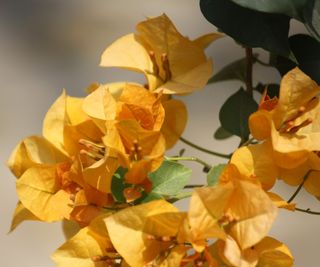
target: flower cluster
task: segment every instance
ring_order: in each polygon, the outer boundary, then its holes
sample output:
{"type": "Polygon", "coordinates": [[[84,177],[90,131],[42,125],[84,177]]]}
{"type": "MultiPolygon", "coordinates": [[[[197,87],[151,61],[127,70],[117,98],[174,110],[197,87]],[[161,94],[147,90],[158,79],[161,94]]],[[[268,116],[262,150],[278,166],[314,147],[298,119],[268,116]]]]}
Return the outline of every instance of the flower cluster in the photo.
{"type": "Polygon", "coordinates": [[[204,49],[213,41],[221,37],[218,33],[205,35],[194,40],[190,40],[179,33],[165,14],[142,22],[137,25],[137,32],[124,36],[109,46],[102,55],[101,67],[119,67],[144,73],[147,85],[125,82],[102,84],[93,84],[85,98],[70,97],[64,92],[50,108],[44,119],[42,136],[31,136],[26,138],[15,148],[8,162],[9,167],[17,178],[16,186],[19,199],[12,223],[11,231],[25,220],[36,220],[50,222],[62,220],[76,223],[80,230],[68,240],[51,256],[58,267],[80,266],[84,267],[105,266],[212,266],[275,266],[288,267],[293,265],[293,258],[287,246],[267,235],[277,215],[278,207],[293,211],[296,205],[284,200],[271,190],[278,178],[291,185],[303,184],[307,191],[320,199],[320,141],[320,110],[319,97],[320,87],[298,68],[293,69],[282,78],[279,97],[270,98],[266,91],[261,100],[258,110],[250,116],[249,123],[251,134],[257,142],[253,144],[248,143],[235,151],[230,160],[210,184],[191,191],[182,191],[187,182],[185,166],[175,162],[180,158],[166,158],[165,154],[179,139],[187,123],[187,111],[184,103],[172,96],[190,93],[205,86],[212,73],[212,62],[204,55],[204,49]],[[172,203],[182,196],[191,196],[188,212],[181,212],[172,203]]]}

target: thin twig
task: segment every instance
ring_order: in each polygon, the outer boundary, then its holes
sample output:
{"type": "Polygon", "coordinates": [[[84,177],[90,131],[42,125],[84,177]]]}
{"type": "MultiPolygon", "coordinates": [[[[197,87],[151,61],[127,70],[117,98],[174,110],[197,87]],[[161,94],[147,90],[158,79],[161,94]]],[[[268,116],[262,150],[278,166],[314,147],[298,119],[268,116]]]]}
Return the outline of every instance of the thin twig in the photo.
{"type": "Polygon", "coordinates": [[[182,137],[180,137],[180,140],[186,144],[194,148],[206,153],[216,156],[224,158],[229,159],[231,158],[231,154],[225,154],[209,150],[205,148],[199,146],[182,137]]]}
{"type": "Polygon", "coordinates": [[[246,90],[248,94],[252,97],[253,97],[253,87],[252,83],[253,83],[252,79],[253,61],[253,57],[252,48],[248,47],[245,48],[246,54],[246,62],[247,60],[246,69],[246,90]]]}
{"type": "Polygon", "coordinates": [[[308,177],[311,171],[310,169],[303,178],[303,180],[296,190],[293,194],[289,199],[287,202],[289,203],[292,202],[297,195],[300,191],[308,177]]]}
{"type": "Polygon", "coordinates": [[[295,208],[295,210],[306,213],[314,215],[320,215],[320,212],[311,211],[308,207],[308,209],[295,208]]]}

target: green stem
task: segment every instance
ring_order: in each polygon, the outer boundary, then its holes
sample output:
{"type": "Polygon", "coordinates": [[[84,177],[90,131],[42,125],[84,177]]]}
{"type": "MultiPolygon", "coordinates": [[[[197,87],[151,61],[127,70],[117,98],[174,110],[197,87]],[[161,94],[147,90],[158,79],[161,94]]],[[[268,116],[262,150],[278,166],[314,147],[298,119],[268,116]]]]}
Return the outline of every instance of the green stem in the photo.
{"type": "Polygon", "coordinates": [[[180,137],[180,140],[186,144],[194,148],[206,153],[216,156],[224,158],[229,159],[231,158],[231,154],[225,154],[209,150],[205,148],[199,146],[193,143],[182,137],[180,137]]]}
{"type": "Polygon", "coordinates": [[[314,215],[320,215],[320,212],[311,211],[308,207],[308,209],[305,209],[295,208],[295,210],[306,213],[314,215]]]}
{"type": "Polygon", "coordinates": [[[203,187],[205,185],[197,184],[199,185],[193,184],[195,185],[187,185],[183,188],[188,189],[203,187]]]}
{"type": "Polygon", "coordinates": [[[197,162],[201,164],[206,168],[211,169],[212,166],[204,161],[196,157],[165,157],[166,160],[173,161],[192,161],[197,162]]]}
{"type": "Polygon", "coordinates": [[[302,188],[309,175],[311,171],[310,169],[303,178],[303,180],[296,190],[293,194],[289,199],[287,202],[289,203],[293,201],[298,194],[302,188]]]}

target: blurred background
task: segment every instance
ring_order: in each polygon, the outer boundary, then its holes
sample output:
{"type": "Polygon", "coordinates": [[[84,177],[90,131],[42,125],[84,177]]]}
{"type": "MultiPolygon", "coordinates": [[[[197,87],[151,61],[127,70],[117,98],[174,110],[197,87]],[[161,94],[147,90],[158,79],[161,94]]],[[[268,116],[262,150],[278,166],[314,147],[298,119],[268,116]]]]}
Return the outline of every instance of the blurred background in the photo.
{"type": "MultiPolygon", "coordinates": [[[[181,33],[191,38],[216,30],[206,21],[200,12],[198,0],[120,0],[116,1],[106,0],[53,0],[0,0],[0,121],[1,125],[0,132],[1,141],[0,160],[1,219],[0,224],[0,265],[8,267],[54,267],[49,255],[65,241],[59,223],[48,224],[36,222],[25,222],[12,233],[7,235],[17,199],[15,191],[15,178],[6,167],[5,163],[13,149],[21,139],[29,135],[41,134],[42,120],[49,107],[61,93],[63,87],[70,96],[84,96],[86,87],[92,82],[133,81],[143,81],[143,77],[123,70],[107,69],[98,67],[101,53],[113,41],[123,35],[134,31],[135,24],[149,16],[155,16],[165,13],[172,19],[181,33]]],[[[219,109],[225,99],[240,88],[241,84],[235,81],[210,85],[203,90],[181,98],[188,105],[189,121],[184,137],[204,147],[225,153],[233,151],[240,141],[236,137],[223,141],[214,141],[213,134],[219,124],[218,115],[219,109]]],[[[287,244],[296,258],[295,266],[302,266],[317,267],[320,240],[320,217],[298,213],[281,211],[270,235],[287,244]]],[[[229,38],[223,38],[210,46],[207,50],[207,55],[213,58],[216,71],[225,65],[244,56],[244,50],[229,38]]],[[[254,74],[254,81],[279,82],[280,76],[275,70],[255,65],[254,74]]],[[[221,163],[225,160],[209,156],[180,143],[167,155],[174,155],[182,148],[186,148],[185,156],[197,156],[213,164],[221,163]]],[[[303,191],[296,199],[300,207],[320,210],[320,206],[316,199],[308,195],[303,191]]],[[[192,183],[205,183],[205,176],[195,163],[189,163],[194,170],[192,183]]],[[[285,198],[289,197],[295,189],[284,186],[280,181],[275,188],[275,192],[280,192],[285,198]]],[[[295,32],[303,32],[303,27],[296,22],[291,29],[295,32]]],[[[187,210],[188,201],[183,201],[177,204],[182,209],[187,210]]],[[[267,60],[267,55],[257,48],[261,59],[267,60]]]]}

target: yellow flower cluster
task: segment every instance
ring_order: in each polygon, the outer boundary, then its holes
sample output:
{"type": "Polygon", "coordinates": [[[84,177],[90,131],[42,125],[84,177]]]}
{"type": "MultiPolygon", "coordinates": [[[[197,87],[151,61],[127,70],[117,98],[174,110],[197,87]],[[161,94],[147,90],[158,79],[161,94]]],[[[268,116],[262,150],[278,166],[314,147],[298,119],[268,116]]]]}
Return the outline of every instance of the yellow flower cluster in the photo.
{"type": "Polygon", "coordinates": [[[101,67],[119,67],[143,73],[147,81],[147,85],[124,82],[91,86],[89,95],[84,98],[73,98],[63,93],[50,108],[44,119],[42,136],[30,136],[23,140],[12,153],[8,165],[18,179],[16,183],[19,200],[12,223],[12,230],[24,220],[38,220],[48,222],[63,220],[74,221],[82,228],[55,252],[52,258],[59,267],[79,266],[84,267],[105,266],[159,266],[164,267],[187,266],[239,266],[243,267],[260,266],[293,266],[293,258],[288,248],[280,242],[267,236],[280,208],[295,210],[295,205],[285,201],[270,190],[278,177],[292,185],[303,184],[310,193],[320,199],[320,141],[320,121],[319,86],[297,68],[289,72],[282,80],[279,99],[264,95],[257,112],[251,115],[249,122],[252,135],[260,143],[241,147],[236,150],[214,186],[197,188],[192,193],[188,212],[181,212],[165,198],[141,204],[137,201],[150,192],[153,186],[148,174],[158,169],[163,162],[166,150],[175,144],[184,130],[187,120],[187,111],[182,101],[172,98],[172,95],[190,93],[205,86],[212,73],[212,62],[204,55],[204,48],[222,34],[209,34],[192,41],[180,34],[165,14],[142,22],[137,25],[137,32],[124,36],[109,46],[102,55],[101,67]],[[121,193],[126,201],[119,203],[114,196],[112,179],[124,169],[123,182],[127,185],[121,193]]]}

